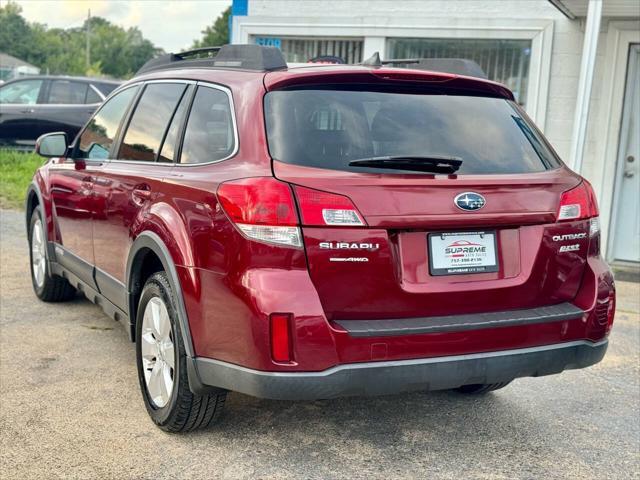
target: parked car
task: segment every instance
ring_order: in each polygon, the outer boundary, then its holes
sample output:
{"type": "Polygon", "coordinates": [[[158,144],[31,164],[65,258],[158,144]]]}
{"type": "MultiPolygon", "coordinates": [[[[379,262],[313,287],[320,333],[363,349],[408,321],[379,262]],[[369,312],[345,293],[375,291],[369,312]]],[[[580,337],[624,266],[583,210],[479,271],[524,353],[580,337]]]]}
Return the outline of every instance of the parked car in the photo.
{"type": "Polygon", "coordinates": [[[64,133],[41,136],[36,151],[51,159],[37,171],[27,194],[26,214],[34,291],[44,301],[66,301],[80,291],[126,327],[136,346],[138,374],[145,406],[154,422],[165,430],[183,431],[209,425],[219,416],[228,390],[271,399],[303,400],[452,388],[465,393],[483,393],[500,388],[519,377],[550,375],[595,364],[604,357],[614,316],[615,292],[612,274],[600,255],[599,210],[590,184],[565,166],[504,85],[455,74],[369,65],[335,65],[288,68],[279,51],[266,46],[223,46],[212,60],[172,54],[149,62],[136,77],[113,92],[69,147],[64,133]]]}
{"type": "Polygon", "coordinates": [[[10,81],[0,86],[0,146],[33,148],[36,138],[48,132],[62,131],[73,139],[109,93],[119,86],[121,82],[91,78],[50,76],[31,76],[10,81]]]}

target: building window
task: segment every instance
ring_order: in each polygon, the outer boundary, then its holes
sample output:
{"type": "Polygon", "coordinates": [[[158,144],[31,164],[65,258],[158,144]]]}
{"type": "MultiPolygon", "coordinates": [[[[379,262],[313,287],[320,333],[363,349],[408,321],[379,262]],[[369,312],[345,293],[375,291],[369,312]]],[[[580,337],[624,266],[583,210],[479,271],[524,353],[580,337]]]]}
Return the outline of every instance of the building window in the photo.
{"type": "Polygon", "coordinates": [[[473,39],[445,39],[423,38],[389,38],[387,45],[387,58],[462,58],[472,60],[479,64],[490,80],[502,83],[512,90],[516,99],[521,105],[525,106],[526,101],[529,66],[531,54],[531,40],[473,39]]]}
{"type": "Polygon", "coordinates": [[[358,63],[362,62],[363,40],[317,37],[310,38],[298,37],[260,37],[254,37],[254,43],[262,45],[275,46],[280,48],[287,62],[300,63],[305,63],[313,58],[321,56],[336,56],[341,58],[348,64],[358,63]]]}

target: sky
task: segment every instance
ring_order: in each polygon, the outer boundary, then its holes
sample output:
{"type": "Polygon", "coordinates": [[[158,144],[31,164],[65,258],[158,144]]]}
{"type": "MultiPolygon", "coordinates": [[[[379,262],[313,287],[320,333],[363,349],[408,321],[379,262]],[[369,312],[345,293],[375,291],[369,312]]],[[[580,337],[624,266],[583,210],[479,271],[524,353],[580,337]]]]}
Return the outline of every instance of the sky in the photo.
{"type": "Polygon", "coordinates": [[[101,16],[115,24],[126,28],[136,26],[142,31],[143,36],[168,52],[176,52],[191,46],[193,40],[200,38],[202,30],[213,23],[216,18],[231,4],[231,0],[15,0],[23,9],[22,14],[28,21],[42,23],[55,28],[81,27],[90,8],[92,16],[101,16]]]}

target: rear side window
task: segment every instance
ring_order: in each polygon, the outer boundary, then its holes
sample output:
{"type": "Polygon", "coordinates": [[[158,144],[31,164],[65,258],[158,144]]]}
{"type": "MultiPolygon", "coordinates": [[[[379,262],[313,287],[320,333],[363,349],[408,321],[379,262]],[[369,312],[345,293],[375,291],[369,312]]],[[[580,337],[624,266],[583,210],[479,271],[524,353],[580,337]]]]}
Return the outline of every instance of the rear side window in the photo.
{"type": "Polygon", "coordinates": [[[155,161],[168,125],[179,102],[186,88],[186,84],[154,83],[146,87],[140,99],[132,116],[119,152],[118,159],[140,161],[155,161]]]}
{"type": "Polygon", "coordinates": [[[180,159],[180,163],[189,164],[207,163],[227,158],[233,153],[235,146],[235,139],[231,108],[228,95],[224,91],[208,87],[199,86],[193,102],[185,132],[180,159]]]}
{"type": "Polygon", "coordinates": [[[107,96],[120,85],[116,83],[97,83],[93,85],[99,90],[100,90],[105,97],[107,96]]]}
{"type": "Polygon", "coordinates": [[[75,156],[79,158],[98,159],[105,159],[109,158],[109,153],[120,124],[132,100],[135,96],[138,90],[139,86],[135,86],[126,89],[117,94],[107,101],[89,123],[81,135],[75,156]]]}
{"type": "Polygon", "coordinates": [[[86,98],[84,103],[89,104],[101,103],[103,99],[96,92],[93,88],[89,87],[87,90],[87,93],[86,98]]]}
{"type": "Polygon", "coordinates": [[[64,80],[52,80],[49,92],[48,104],[84,104],[87,93],[88,84],[79,82],[64,80]]]}
{"type": "Polygon", "coordinates": [[[406,174],[407,170],[396,170],[348,165],[351,161],[381,157],[453,157],[463,160],[457,174],[500,174],[538,172],[560,165],[541,137],[514,103],[500,98],[379,91],[291,90],[269,92],[265,98],[265,115],[270,153],[273,158],[288,163],[338,170],[391,174],[406,174]]]}

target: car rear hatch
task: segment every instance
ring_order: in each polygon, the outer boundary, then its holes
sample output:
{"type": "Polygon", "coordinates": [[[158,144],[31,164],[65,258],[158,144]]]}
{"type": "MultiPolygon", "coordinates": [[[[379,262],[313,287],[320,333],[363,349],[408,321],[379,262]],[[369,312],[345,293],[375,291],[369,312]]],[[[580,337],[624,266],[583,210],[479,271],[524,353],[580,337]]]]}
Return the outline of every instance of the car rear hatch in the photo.
{"type": "Polygon", "coordinates": [[[476,82],[473,88],[445,87],[446,81],[417,83],[386,80],[382,82],[285,85],[284,89],[272,88],[265,98],[265,115],[275,177],[294,186],[310,274],[329,320],[364,320],[412,318],[537,308],[573,300],[580,285],[588,248],[589,221],[581,214],[566,222],[556,222],[564,193],[580,186],[581,179],[562,166],[536,128],[507,94],[498,94],[492,83],[483,92],[476,82]]]}

